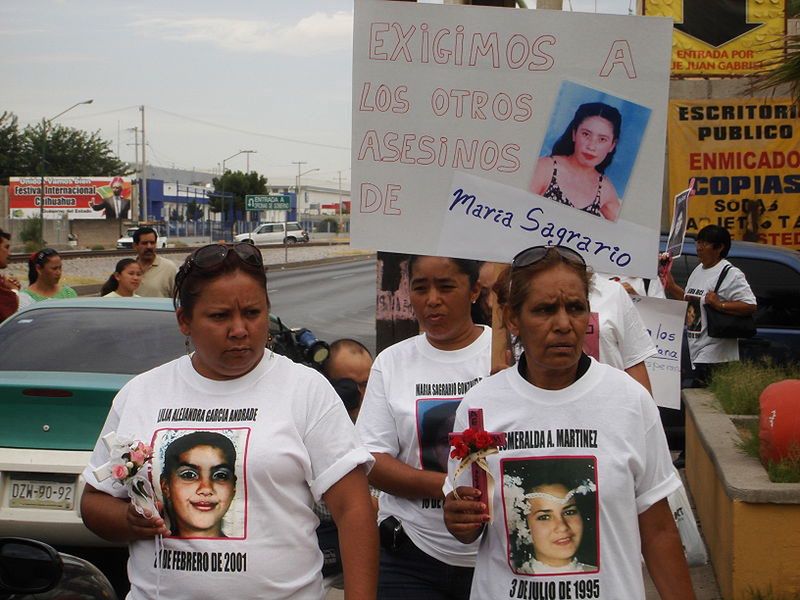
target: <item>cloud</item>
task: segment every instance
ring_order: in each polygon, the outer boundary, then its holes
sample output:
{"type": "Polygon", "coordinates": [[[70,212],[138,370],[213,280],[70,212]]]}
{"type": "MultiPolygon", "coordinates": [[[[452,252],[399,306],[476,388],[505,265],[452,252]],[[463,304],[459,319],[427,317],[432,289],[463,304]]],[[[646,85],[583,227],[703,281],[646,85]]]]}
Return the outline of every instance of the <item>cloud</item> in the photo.
{"type": "Polygon", "coordinates": [[[57,52],[55,53],[50,53],[23,55],[18,55],[0,56],[0,63],[7,64],[60,64],[83,63],[98,63],[103,62],[104,58],[101,54],[88,54],[57,52]]]}
{"type": "Polygon", "coordinates": [[[348,50],[352,42],[353,13],[339,12],[328,14],[318,12],[287,25],[264,20],[242,19],[229,19],[210,17],[180,18],[153,18],[134,21],[132,25],[140,34],[177,42],[210,44],[228,51],[254,53],[275,53],[296,56],[311,56],[338,50],[348,50]]]}

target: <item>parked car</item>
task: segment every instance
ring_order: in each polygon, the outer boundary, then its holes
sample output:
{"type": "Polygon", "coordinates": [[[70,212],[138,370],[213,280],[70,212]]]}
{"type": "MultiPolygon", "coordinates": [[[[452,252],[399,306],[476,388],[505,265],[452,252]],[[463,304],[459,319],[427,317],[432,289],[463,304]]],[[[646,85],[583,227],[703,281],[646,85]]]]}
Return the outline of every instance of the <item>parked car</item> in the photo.
{"type": "Polygon", "coordinates": [[[308,232],[306,232],[298,222],[279,222],[275,223],[266,223],[258,225],[252,232],[239,234],[233,237],[235,242],[247,242],[258,245],[262,244],[279,243],[294,244],[300,242],[308,242],[310,238],[308,232]]]}
{"type": "Polygon", "coordinates": [[[20,311],[0,325],[0,527],[0,535],[33,537],[48,543],[85,546],[100,545],[104,542],[85,528],[79,515],[79,504],[84,482],[80,475],[86,465],[116,393],[133,376],[186,353],[185,339],[178,330],[170,299],[132,298],[80,298],[37,303],[20,311]]]}
{"type": "Polygon", "coordinates": [[[92,564],[80,558],[58,552],[47,544],[34,540],[22,538],[5,537],[0,539],[0,600],[55,600],[59,599],[92,600],[116,600],[117,597],[108,579],[92,564]]]}
{"type": "MultiPolygon", "coordinates": [[[[129,227],[126,231],[125,235],[117,240],[116,245],[117,249],[132,249],[133,245],[133,234],[137,231],[138,227],[129,227]]],[[[168,241],[167,235],[159,232],[156,244],[157,248],[166,248],[168,241]]]]}

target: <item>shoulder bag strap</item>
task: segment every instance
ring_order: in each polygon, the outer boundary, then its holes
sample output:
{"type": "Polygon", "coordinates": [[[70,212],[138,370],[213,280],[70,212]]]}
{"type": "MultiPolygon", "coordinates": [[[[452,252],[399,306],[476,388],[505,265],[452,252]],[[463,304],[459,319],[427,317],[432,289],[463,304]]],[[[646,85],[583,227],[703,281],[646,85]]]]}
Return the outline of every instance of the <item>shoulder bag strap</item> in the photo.
{"type": "Polygon", "coordinates": [[[729,264],[724,266],[721,272],[716,285],[714,292],[717,293],[730,268],[733,266],[729,264]]]}

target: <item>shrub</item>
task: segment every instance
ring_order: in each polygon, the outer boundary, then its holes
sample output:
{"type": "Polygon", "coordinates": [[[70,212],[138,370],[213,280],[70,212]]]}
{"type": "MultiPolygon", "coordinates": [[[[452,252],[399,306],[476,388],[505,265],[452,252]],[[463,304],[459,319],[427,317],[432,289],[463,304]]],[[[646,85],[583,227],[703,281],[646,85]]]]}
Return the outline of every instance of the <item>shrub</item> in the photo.
{"type": "Polygon", "coordinates": [[[42,220],[38,217],[30,217],[24,221],[20,233],[20,238],[26,245],[26,249],[29,247],[27,243],[31,243],[34,247],[30,251],[32,252],[42,248],[44,245],[42,233],[42,220]]]}
{"type": "Polygon", "coordinates": [[[800,378],[800,366],[793,364],[783,366],[775,365],[769,362],[730,362],[721,366],[714,371],[709,388],[713,392],[720,402],[724,411],[728,414],[742,414],[759,415],[759,396],[764,389],[772,383],[786,379],[793,379],[800,378]]]}

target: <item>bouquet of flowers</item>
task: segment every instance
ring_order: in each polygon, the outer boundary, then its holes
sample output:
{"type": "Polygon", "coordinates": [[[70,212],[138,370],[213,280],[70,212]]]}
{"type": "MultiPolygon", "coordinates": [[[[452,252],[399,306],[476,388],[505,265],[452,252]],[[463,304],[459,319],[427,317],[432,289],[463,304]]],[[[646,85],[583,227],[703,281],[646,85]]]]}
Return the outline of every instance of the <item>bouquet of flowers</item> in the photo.
{"type": "Polygon", "coordinates": [[[99,482],[110,477],[117,483],[125,486],[132,503],[139,514],[143,516],[159,514],[155,502],[155,496],[153,488],[148,476],[154,449],[142,442],[119,436],[113,431],[102,438],[111,456],[109,462],[93,471],[99,482]]]}

